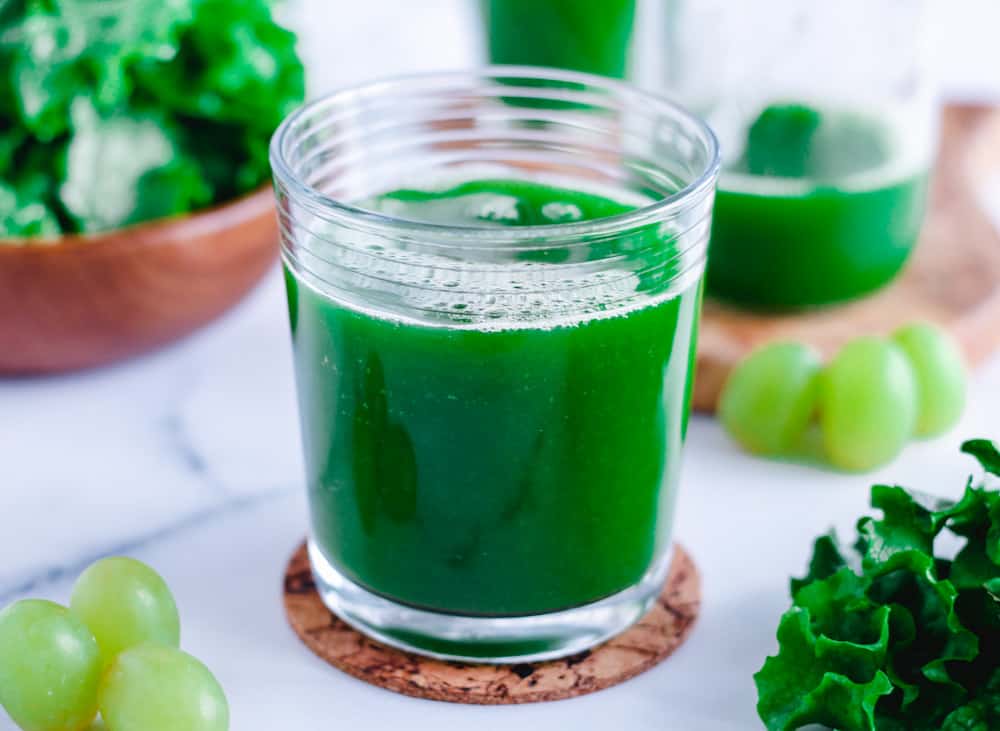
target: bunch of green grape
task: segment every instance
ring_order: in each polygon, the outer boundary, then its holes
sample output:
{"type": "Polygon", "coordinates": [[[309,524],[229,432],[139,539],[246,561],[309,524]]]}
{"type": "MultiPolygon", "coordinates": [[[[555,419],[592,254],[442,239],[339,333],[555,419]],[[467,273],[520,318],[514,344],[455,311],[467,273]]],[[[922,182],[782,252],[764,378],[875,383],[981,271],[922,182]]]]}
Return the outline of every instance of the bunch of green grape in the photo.
{"type": "Polygon", "coordinates": [[[100,560],[81,574],[73,589],[69,608],[49,601],[32,599],[18,601],[0,612],[0,704],[22,731],[228,731],[229,707],[219,683],[202,663],[179,649],[180,621],[174,598],[163,579],[147,565],[129,558],[116,557],[100,560]]]}
{"type": "Polygon", "coordinates": [[[864,336],[847,343],[827,365],[815,350],[798,342],[776,342],[757,349],[734,369],[723,389],[718,406],[719,420],[736,441],[753,453],[770,456],[794,456],[809,453],[810,436],[817,435],[822,455],[836,468],[859,471],[870,470],[893,459],[911,438],[932,436],[946,431],[958,421],[964,408],[967,384],[966,366],[957,345],[946,333],[928,323],[914,323],[901,328],[887,338],[864,336]]]}

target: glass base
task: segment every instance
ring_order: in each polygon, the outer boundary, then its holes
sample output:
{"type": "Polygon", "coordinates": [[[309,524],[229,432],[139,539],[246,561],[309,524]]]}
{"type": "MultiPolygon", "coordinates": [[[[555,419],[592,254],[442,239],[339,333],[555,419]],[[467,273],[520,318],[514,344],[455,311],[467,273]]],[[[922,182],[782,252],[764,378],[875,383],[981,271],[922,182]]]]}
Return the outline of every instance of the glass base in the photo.
{"type": "Polygon", "coordinates": [[[673,552],[672,546],[635,586],[593,603],[553,613],[520,617],[474,617],[426,611],[392,601],[371,592],[349,579],[333,566],[311,539],[308,545],[311,566],[318,592],[327,607],[350,626],[382,643],[406,651],[444,660],[497,663],[514,663],[554,659],[575,654],[591,648],[627,629],[648,611],[661,591],[668,575],[673,552]]]}

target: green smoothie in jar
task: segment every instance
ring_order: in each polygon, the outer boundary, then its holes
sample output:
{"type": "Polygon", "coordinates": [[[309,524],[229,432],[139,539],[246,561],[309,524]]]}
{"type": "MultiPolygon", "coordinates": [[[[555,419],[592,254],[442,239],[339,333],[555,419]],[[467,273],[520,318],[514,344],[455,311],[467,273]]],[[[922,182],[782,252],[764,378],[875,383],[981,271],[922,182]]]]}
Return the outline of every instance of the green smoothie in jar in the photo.
{"type": "Polygon", "coordinates": [[[822,110],[799,104],[783,104],[767,107],[750,127],[742,154],[722,171],[716,200],[707,283],[710,294],[749,308],[784,309],[816,306],[849,300],[886,286],[902,270],[918,238],[925,211],[929,177],[927,160],[908,160],[897,134],[877,119],[862,112],[822,110]]]}

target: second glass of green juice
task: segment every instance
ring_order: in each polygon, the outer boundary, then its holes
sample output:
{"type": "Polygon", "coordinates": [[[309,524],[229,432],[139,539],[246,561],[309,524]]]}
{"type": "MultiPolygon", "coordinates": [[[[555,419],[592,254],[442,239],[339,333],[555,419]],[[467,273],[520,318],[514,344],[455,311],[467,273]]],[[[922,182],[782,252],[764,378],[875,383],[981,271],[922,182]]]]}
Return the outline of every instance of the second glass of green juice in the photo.
{"type": "Polygon", "coordinates": [[[638,0],[479,0],[488,55],[491,63],[542,66],[599,74],[615,78],[625,78],[629,68],[638,0]]]}
{"type": "Polygon", "coordinates": [[[836,3],[793,0],[758,0],[749,4],[718,0],[672,0],[663,22],[671,27],[667,74],[672,92],[705,117],[721,139],[724,157],[715,212],[707,283],[709,295],[752,309],[789,310],[850,301],[887,285],[903,270],[918,240],[927,202],[928,183],[936,149],[938,109],[924,45],[925,0],[842,0],[836,3]]]}
{"type": "Polygon", "coordinates": [[[510,662],[572,654],[618,633],[641,616],[661,589],[670,564],[673,511],[687,419],[703,276],[718,156],[714,137],[705,125],[669,102],[592,75],[497,68],[486,71],[402,79],[334,94],[295,113],[277,133],[272,147],[312,521],[310,557],[321,594],[334,613],[388,644],[440,657],[510,662]]]}

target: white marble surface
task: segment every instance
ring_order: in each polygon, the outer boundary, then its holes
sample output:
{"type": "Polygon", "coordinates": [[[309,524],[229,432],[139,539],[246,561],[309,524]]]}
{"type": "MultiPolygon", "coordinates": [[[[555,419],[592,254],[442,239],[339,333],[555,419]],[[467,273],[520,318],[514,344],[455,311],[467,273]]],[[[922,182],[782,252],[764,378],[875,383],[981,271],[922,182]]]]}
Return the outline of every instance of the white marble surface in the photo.
{"type": "MultiPolygon", "coordinates": [[[[322,664],[300,645],[285,624],[279,595],[285,561],[305,531],[305,511],[285,312],[279,277],[276,272],[230,315],[180,344],[121,366],[72,376],[35,380],[0,381],[0,605],[28,594],[66,601],[71,580],[89,561],[106,554],[129,554],[155,565],[175,590],[184,619],[184,645],[216,671],[231,698],[234,731],[363,730],[402,728],[417,730],[602,729],[717,731],[758,728],[752,674],[773,648],[776,619],[787,605],[786,578],[802,571],[811,538],[833,524],[846,532],[865,507],[871,481],[894,481],[939,494],[957,495],[972,464],[957,453],[959,441],[970,436],[1000,437],[1000,356],[976,372],[969,408],[960,426],[942,439],[912,445],[898,460],[873,475],[858,477],[752,459],[734,448],[711,419],[699,417],[692,421],[676,533],[698,561],[704,580],[704,611],[692,637],[669,662],[622,686],[569,702],[506,708],[463,707],[413,700],[366,686],[322,664]]],[[[442,44],[444,54],[457,64],[468,50],[442,44]]],[[[330,63],[349,65],[348,55],[329,44],[330,63]]],[[[429,14],[447,7],[448,1],[426,2],[429,14]]],[[[0,711],[0,729],[13,728],[0,711]]]]}
{"type": "MultiPolygon", "coordinates": [[[[512,708],[460,707],[408,699],[369,687],[323,665],[298,643],[283,621],[280,593],[283,564],[304,533],[305,516],[284,308],[279,278],[274,273],[248,300],[220,322],[168,350],[113,368],[62,378],[0,383],[0,605],[28,594],[66,601],[72,577],[98,555],[127,553],[148,562],[162,572],[176,592],[184,621],[184,645],[215,669],[231,698],[235,731],[263,731],[334,728],[387,729],[405,721],[409,729],[478,729],[485,731],[525,728],[733,730],[755,728],[753,674],[772,647],[777,618],[786,606],[786,578],[802,571],[811,538],[833,524],[846,531],[865,506],[870,481],[893,480],[939,494],[957,494],[972,464],[958,455],[957,446],[964,436],[1000,436],[996,415],[1000,400],[1000,357],[977,372],[971,402],[962,424],[945,438],[911,446],[896,462],[871,476],[857,477],[753,459],[739,452],[708,417],[692,421],[676,533],[696,558],[704,577],[704,610],[691,640],[667,663],[623,686],[569,702],[512,708]]],[[[0,714],[0,730],[10,726],[0,714]]]]}

